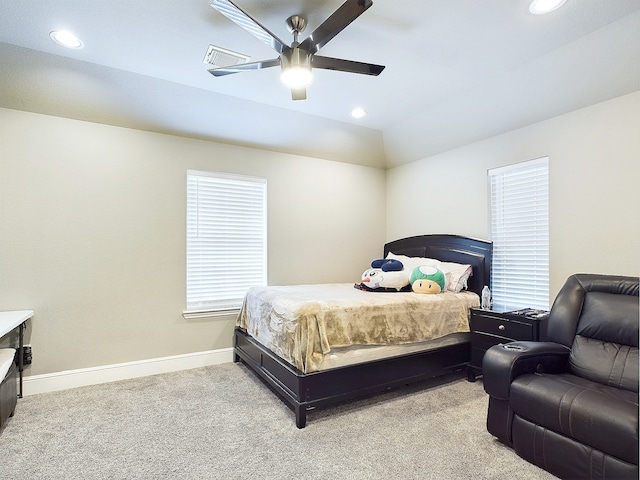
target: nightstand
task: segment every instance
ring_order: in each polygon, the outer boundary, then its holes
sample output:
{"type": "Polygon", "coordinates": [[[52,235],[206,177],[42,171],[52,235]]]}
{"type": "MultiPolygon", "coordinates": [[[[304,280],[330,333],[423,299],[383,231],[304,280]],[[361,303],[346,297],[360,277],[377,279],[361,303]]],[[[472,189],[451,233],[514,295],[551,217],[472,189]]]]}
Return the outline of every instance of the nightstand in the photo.
{"type": "Polygon", "coordinates": [[[470,320],[471,342],[471,361],[467,368],[468,381],[475,381],[477,375],[482,375],[482,362],[485,352],[493,345],[515,341],[539,341],[544,340],[546,333],[546,324],[548,317],[548,312],[539,310],[527,309],[510,312],[498,312],[472,308],[470,320]]]}

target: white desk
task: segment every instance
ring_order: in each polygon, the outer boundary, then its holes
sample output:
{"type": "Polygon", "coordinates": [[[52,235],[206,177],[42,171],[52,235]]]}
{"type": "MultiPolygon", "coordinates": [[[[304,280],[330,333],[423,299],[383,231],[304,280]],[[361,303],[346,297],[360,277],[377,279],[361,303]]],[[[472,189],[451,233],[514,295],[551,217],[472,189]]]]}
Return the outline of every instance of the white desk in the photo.
{"type": "Polygon", "coordinates": [[[23,358],[24,334],[26,321],[33,317],[34,313],[32,310],[26,310],[22,311],[8,311],[0,312],[0,337],[4,336],[19,327],[18,371],[19,369],[19,392],[18,397],[22,399],[23,387],[23,369],[24,371],[23,358]]]}
{"type": "Polygon", "coordinates": [[[26,310],[22,311],[0,311],[0,337],[1,337],[9,333],[14,329],[29,319],[34,316],[34,312],[30,310],[26,310]]]}

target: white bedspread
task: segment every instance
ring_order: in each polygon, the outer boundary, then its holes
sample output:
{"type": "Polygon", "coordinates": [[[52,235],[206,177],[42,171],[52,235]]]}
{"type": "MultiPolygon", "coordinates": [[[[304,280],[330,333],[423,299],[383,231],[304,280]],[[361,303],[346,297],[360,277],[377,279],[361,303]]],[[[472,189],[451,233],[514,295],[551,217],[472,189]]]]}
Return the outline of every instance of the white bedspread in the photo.
{"type": "Polygon", "coordinates": [[[385,293],[367,292],[354,288],[353,284],[323,284],[290,286],[258,287],[249,289],[236,323],[253,337],[276,354],[304,372],[317,371],[322,362],[322,357],[334,348],[355,345],[372,345],[405,344],[438,338],[452,333],[469,331],[468,321],[470,308],[479,306],[479,297],[473,292],[448,292],[432,295],[410,293],[385,293]]]}

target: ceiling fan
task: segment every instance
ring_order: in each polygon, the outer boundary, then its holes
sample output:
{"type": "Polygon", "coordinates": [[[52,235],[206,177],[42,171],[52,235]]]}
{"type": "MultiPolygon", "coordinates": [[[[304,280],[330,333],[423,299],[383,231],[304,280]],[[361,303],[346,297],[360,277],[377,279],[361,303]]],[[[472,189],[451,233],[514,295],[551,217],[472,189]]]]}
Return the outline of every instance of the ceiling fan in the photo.
{"type": "Polygon", "coordinates": [[[311,69],[316,68],[377,76],[384,70],[384,66],[316,55],[319,50],[372,5],[372,0],[348,0],[343,4],[302,42],[298,43],[298,35],[306,28],[307,20],[299,15],[290,16],[286,22],[293,36],[293,41],[290,46],[286,44],[236,5],[231,0],[211,0],[211,6],[261,41],[271,47],[279,54],[279,58],[210,69],[210,73],[217,77],[249,70],[256,70],[278,66],[282,68],[281,80],[290,87],[293,100],[306,100],[306,88],[311,82],[311,69]]]}

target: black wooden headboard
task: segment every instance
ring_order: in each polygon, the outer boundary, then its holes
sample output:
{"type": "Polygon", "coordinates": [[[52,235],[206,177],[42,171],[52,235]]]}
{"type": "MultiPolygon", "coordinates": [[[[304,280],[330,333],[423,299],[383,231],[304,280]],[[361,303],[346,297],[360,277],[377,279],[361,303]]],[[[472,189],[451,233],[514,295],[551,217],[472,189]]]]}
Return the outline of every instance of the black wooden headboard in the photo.
{"type": "Polygon", "coordinates": [[[433,258],[445,262],[451,262],[471,265],[474,273],[468,280],[468,289],[480,295],[484,285],[490,286],[490,272],[492,260],[492,242],[458,235],[434,234],[409,237],[387,243],[384,247],[384,258],[390,252],[399,255],[404,255],[412,257],[422,257],[433,258]]]}

